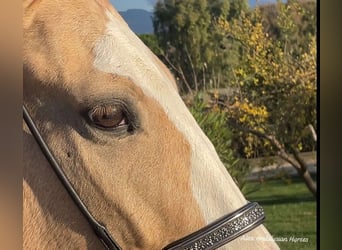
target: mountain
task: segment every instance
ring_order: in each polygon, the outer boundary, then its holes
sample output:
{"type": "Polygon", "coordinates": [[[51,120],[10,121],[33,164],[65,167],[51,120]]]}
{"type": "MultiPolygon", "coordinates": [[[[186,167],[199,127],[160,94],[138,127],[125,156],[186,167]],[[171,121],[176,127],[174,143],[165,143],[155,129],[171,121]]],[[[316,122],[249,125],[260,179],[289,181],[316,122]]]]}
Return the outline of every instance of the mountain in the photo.
{"type": "Polygon", "coordinates": [[[129,9],[126,11],[119,12],[123,19],[127,22],[129,26],[135,33],[140,34],[149,34],[153,33],[153,23],[152,21],[153,13],[142,9],[129,9]]]}
{"type": "MultiPolygon", "coordinates": [[[[276,0],[249,0],[249,5],[252,9],[253,8],[257,5],[273,4],[277,2],[276,0]]],[[[286,2],[288,0],[282,0],[282,2],[286,2]]]]}

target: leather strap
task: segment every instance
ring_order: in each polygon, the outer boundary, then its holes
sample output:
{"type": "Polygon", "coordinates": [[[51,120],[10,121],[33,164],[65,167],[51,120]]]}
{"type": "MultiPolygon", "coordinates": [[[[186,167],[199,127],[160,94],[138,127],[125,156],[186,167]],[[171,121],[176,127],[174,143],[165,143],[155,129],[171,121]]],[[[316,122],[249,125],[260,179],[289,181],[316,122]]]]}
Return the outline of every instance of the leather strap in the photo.
{"type": "Polygon", "coordinates": [[[67,191],[74,202],[80,210],[87,220],[105,247],[110,250],[121,250],[120,246],[119,246],[111,236],[106,227],[100,224],[91,214],[85,205],[82,201],[56,160],[38,130],[36,126],[28,112],[24,104],[23,106],[23,117],[27,125],[38,144],[47,160],[57,176],[67,191]]]}
{"type": "Polygon", "coordinates": [[[200,250],[198,249],[212,250],[224,245],[238,237],[248,232],[261,224],[265,218],[264,210],[257,202],[248,202],[246,205],[230,214],[224,216],[201,229],[189,235],[166,246],[163,250],[200,250]]]}

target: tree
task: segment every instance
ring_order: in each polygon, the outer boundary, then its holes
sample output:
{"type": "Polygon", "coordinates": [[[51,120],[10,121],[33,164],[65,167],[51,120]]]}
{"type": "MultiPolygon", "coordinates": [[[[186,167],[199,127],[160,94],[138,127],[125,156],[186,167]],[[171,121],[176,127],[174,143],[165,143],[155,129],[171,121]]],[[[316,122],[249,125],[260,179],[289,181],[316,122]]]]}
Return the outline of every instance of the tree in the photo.
{"type": "Polygon", "coordinates": [[[288,5],[280,4],[272,4],[259,7],[263,18],[263,24],[266,33],[267,33],[275,40],[281,41],[284,45],[282,46],[290,48],[293,54],[300,55],[307,46],[308,43],[307,38],[316,32],[316,1],[309,1],[305,0],[297,1],[290,0],[288,5]]]}
{"type": "Polygon", "coordinates": [[[306,34],[299,50],[297,42],[291,39],[292,32],[297,28],[290,12],[302,13],[301,7],[296,1],[292,1],[287,4],[278,3],[279,12],[280,14],[277,20],[282,37],[280,40],[274,40],[264,29],[259,7],[249,15],[242,13],[239,19],[229,22],[225,19],[220,19],[217,24],[225,35],[239,42],[241,50],[240,59],[240,64],[231,71],[235,78],[234,84],[238,91],[234,101],[226,104],[226,111],[229,115],[229,123],[235,130],[239,136],[240,142],[243,146],[243,154],[250,158],[257,149],[264,155],[278,155],[293,166],[304,180],[310,191],[316,195],[316,184],[312,179],[308,171],[308,167],[298,152],[305,150],[311,150],[315,147],[316,113],[316,92],[317,88],[316,69],[316,31],[306,34]]]}
{"type": "Polygon", "coordinates": [[[232,1],[212,0],[189,0],[185,1],[177,0],[166,0],[157,2],[154,12],[154,30],[163,51],[162,60],[168,64],[180,81],[181,90],[188,92],[196,91],[207,88],[208,84],[218,86],[227,75],[227,69],[232,62],[234,57],[232,46],[229,46],[230,51],[220,42],[223,38],[214,25],[215,21],[220,17],[229,20],[248,4],[244,1],[236,0],[232,1]]]}

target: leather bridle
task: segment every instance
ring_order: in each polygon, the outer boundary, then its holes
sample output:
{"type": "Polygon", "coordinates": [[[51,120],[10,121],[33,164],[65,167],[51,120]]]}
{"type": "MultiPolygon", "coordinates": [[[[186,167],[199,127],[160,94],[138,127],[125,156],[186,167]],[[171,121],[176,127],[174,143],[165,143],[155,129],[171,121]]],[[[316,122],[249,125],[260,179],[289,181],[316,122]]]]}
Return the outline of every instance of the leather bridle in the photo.
{"type": "MultiPolygon", "coordinates": [[[[238,237],[250,231],[264,222],[265,216],[263,208],[255,202],[248,202],[247,204],[234,212],[224,216],[201,229],[164,247],[163,250],[197,250],[199,249],[212,250],[224,245],[238,237]]],[[[80,198],[67,177],[46,144],[25,106],[23,104],[23,117],[29,129],[34,137],[47,160],[68,193],[88,221],[96,234],[106,248],[112,250],[121,250],[121,248],[108,231],[105,226],[101,224],[94,218],[80,198]]]]}

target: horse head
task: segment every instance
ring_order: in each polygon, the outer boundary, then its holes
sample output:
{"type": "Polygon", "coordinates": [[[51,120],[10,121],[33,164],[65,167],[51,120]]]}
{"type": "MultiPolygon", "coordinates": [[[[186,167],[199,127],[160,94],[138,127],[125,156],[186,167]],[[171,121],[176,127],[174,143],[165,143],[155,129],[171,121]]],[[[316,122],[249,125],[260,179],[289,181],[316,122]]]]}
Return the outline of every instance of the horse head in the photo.
{"type": "MultiPolygon", "coordinates": [[[[143,44],[106,0],[57,0],[24,0],[23,30],[24,34],[23,59],[24,75],[24,103],[49,147],[76,191],[93,216],[104,225],[123,249],[159,249],[176,240],[198,230],[216,219],[245,205],[247,202],[220,160],[213,146],[200,128],[183,102],[178,92],[176,83],[168,70],[148,48],[143,44]]],[[[102,245],[49,166],[26,125],[24,123],[24,248],[47,249],[67,249],[78,248],[101,249],[102,245]]],[[[235,249],[278,249],[267,230],[262,225],[247,234],[255,240],[234,240],[226,246],[235,249]],[[269,240],[256,240],[260,236],[269,240]]]]}

